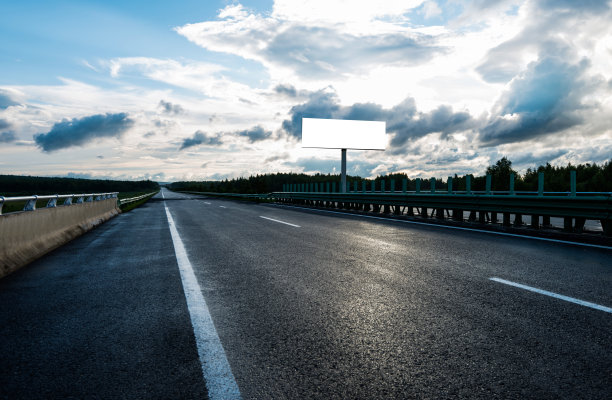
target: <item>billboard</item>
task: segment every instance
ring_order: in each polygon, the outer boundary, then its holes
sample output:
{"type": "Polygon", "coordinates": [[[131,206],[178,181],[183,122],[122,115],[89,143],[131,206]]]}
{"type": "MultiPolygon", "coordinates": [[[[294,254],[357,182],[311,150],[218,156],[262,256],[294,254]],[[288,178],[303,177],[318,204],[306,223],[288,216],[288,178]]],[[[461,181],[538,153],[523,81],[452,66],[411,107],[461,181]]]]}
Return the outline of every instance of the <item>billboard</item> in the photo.
{"type": "Polygon", "coordinates": [[[385,150],[386,144],[386,123],[379,121],[365,121],[309,118],[302,118],[302,148],[309,148],[349,149],[364,150],[385,150]]]}

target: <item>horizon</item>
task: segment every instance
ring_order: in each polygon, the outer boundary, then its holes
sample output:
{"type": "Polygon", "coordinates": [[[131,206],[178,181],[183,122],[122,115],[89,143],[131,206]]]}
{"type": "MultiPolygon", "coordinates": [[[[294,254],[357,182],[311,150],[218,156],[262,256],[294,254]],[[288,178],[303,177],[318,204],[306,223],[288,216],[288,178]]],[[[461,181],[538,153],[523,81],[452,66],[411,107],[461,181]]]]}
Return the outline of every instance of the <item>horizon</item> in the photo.
{"type": "Polygon", "coordinates": [[[337,174],[340,168],[340,151],[301,148],[301,117],[386,121],[387,148],[386,152],[348,151],[348,174],[367,178],[404,172],[412,179],[481,173],[505,156],[519,173],[541,165],[604,164],[612,155],[612,34],[610,1],[582,3],[537,1],[467,2],[420,0],[380,3],[335,1],[229,1],[200,2],[192,0],[176,4],[136,2],[69,1],[53,4],[40,1],[6,4],[0,23],[4,38],[0,71],[0,173],[10,175],[173,182],[222,180],[269,173],[337,174]]]}

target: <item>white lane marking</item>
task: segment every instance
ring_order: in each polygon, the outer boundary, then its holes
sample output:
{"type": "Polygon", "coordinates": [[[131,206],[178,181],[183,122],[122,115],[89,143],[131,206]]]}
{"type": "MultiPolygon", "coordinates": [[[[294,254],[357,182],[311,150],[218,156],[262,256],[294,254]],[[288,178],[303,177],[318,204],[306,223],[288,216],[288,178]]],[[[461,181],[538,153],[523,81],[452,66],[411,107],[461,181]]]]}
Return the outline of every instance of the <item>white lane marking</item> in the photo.
{"type": "Polygon", "coordinates": [[[290,223],[286,222],[271,218],[263,216],[260,216],[260,218],[266,219],[272,221],[284,224],[295,227],[299,227],[301,226],[290,223]]]}
{"type": "Polygon", "coordinates": [[[548,291],[540,289],[517,283],[510,281],[495,277],[491,277],[490,280],[515,287],[523,289],[548,296],[566,301],[588,307],[609,313],[612,313],[612,308],[581,300],[567,296],[558,294],[548,291]]]}
{"type": "Polygon", "coordinates": [[[515,237],[526,239],[554,242],[579,246],[588,247],[599,248],[608,250],[612,250],[612,246],[608,246],[585,243],[568,241],[534,236],[522,235],[503,232],[499,232],[480,229],[430,223],[389,218],[341,212],[328,210],[314,209],[304,207],[285,205],[279,205],[271,204],[271,206],[282,208],[286,207],[312,211],[337,214],[374,219],[404,223],[437,227],[442,228],[478,232],[497,235],[515,237]]]}
{"type": "Polygon", "coordinates": [[[221,208],[226,208],[226,206],[218,206],[221,208]]]}
{"type": "Polygon", "coordinates": [[[210,202],[206,202],[205,200],[204,204],[211,205],[211,203],[210,202]]]}
{"type": "Polygon", "coordinates": [[[164,191],[163,190],[161,191],[162,197],[165,201],[164,191]]]}
{"type": "Polygon", "coordinates": [[[175,224],[167,206],[164,204],[179,269],[189,312],[194,332],[197,348],[202,370],[208,391],[209,398],[213,400],[220,399],[240,399],[241,395],[214,325],[205,300],[182,241],[176,228],[175,224]]]}

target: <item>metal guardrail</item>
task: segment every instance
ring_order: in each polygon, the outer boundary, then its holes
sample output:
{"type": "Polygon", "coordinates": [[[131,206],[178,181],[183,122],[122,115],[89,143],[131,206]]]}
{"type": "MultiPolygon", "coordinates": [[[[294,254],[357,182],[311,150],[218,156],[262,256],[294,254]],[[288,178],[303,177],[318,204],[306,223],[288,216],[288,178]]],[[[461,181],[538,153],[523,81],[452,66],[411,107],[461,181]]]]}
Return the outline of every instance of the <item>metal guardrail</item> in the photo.
{"type": "Polygon", "coordinates": [[[155,191],[157,192],[153,192],[143,195],[130,198],[123,199],[119,199],[118,202],[118,206],[120,206],[135,202],[154,195],[158,193],[160,191],[155,191]]]}
{"type": "Polygon", "coordinates": [[[606,235],[612,235],[612,193],[604,193],[593,195],[556,195],[542,196],[537,193],[529,195],[515,195],[463,194],[382,192],[350,193],[305,192],[273,192],[268,195],[277,201],[313,206],[379,212],[400,215],[405,212],[409,216],[420,215],[425,218],[434,217],[441,220],[452,211],[452,219],[463,220],[463,211],[470,212],[470,221],[497,223],[497,213],[503,214],[502,225],[511,225],[510,214],[515,216],[515,225],[522,225],[522,215],[532,215],[532,228],[538,228],[542,225],[549,225],[550,217],[564,217],[564,230],[582,231],[585,220],[599,220],[606,235]],[[414,214],[414,208],[419,208],[418,212],[414,214]],[[427,209],[432,210],[431,216],[427,209]]]}
{"type": "Polygon", "coordinates": [[[263,194],[248,194],[230,193],[208,192],[181,191],[178,191],[182,193],[213,196],[220,197],[238,198],[245,199],[250,199],[269,200],[271,195],[267,193],[263,194]]]}
{"type": "Polygon", "coordinates": [[[60,199],[64,199],[62,205],[67,205],[84,203],[88,202],[104,200],[112,198],[117,198],[118,192],[111,192],[109,193],[75,194],[57,195],[42,195],[40,196],[36,195],[28,196],[8,197],[0,196],[0,215],[2,215],[2,209],[5,203],[18,202],[26,202],[22,211],[31,211],[35,210],[37,201],[42,200],[47,200],[46,208],[56,207],[60,199]],[[72,202],[74,198],[76,201],[72,202]]]}

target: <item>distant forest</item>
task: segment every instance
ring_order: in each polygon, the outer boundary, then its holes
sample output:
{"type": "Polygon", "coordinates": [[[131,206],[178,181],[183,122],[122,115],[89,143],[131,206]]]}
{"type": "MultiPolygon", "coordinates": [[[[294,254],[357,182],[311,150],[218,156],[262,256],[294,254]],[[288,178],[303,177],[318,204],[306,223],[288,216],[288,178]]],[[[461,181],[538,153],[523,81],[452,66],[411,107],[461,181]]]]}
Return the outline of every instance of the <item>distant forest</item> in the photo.
{"type": "MultiPolygon", "coordinates": [[[[577,181],[577,192],[612,192],[612,159],[601,165],[593,164],[558,166],[553,166],[548,163],[535,169],[528,169],[524,175],[518,174],[512,167],[512,162],[504,157],[487,168],[485,175],[479,176],[472,175],[471,189],[475,191],[485,190],[486,180],[486,174],[492,175],[492,191],[509,191],[510,174],[515,174],[515,191],[538,191],[538,173],[544,172],[544,191],[549,192],[568,192],[570,188],[570,171],[576,171],[577,181]]],[[[301,173],[274,173],[220,181],[198,181],[176,182],[169,185],[170,189],[175,190],[229,193],[265,193],[277,191],[282,191],[284,184],[303,183],[316,183],[335,182],[339,188],[340,174],[323,174],[309,175],[301,173]]],[[[395,179],[396,190],[401,190],[402,180],[407,178],[409,191],[415,190],[416,184],[416,179],[411,179],[404,173],[394,173],[375,177],[376,187],[380,190],[380,181],[385,180],[387,191],[390,187],[389,179],[395,179]]],[[[465,176],[454,175],[453,180],[453,190],[458,191],[465,190],[466,181],[465,176]]],[[[363,180],[367,181],[367,189],[370,190],[372,180],[354,176],[347,176],[347,180],[353,189],[355,181],[361,190],[363,180]]],[[[447,190],[447,179],[436,178],[436,189],[447,190]]],[[[423,179],[421,183],[421,190],[430,190],[430,179],[423,179]]]]}
{"type": "Polygon", "coordinates": [[[129,181],[107,180],[100,180],[73,178],[40,177],[11,175],[0,175],[0,196],[40,195],[61,194],[106,193],[109,192],[140,192],[158,190],[159,186],[157,182],[149,181],[129,181]]]}

